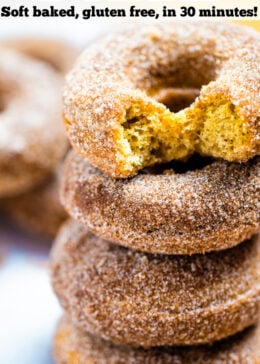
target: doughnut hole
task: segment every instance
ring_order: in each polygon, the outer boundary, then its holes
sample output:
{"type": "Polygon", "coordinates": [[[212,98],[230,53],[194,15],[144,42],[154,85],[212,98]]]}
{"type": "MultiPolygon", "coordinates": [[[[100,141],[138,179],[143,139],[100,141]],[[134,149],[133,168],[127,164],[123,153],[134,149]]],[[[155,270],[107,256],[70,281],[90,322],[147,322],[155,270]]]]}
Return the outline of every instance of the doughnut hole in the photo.
{"type": "Polygon", "coordinates": [[[0,80],[0,112],[4,112],[6,109],[8,105],[9,101],[12,97],[15,92],[16,92],[15,87],[10,86],[12,85],[7,85],[6,82],[4,82],[0,80]]]}
{"type": "Polygon", "coordinates": [[[5,89],[1,83],[0,84],[0,112],[3,112],[5,110],[6,106],[6,94],[5,89]]]}
{"type": "Polygon", "coordinates": [[[28,51],[28,55],[33,58],[37,61],[43,62],[44,63],[51,67],[54,71],[59,72],[60,72],[61,74],[62,70],[59,64],[58,63],[60,62],[53,60],[55,59],[49,59],[47,54],[39,54],[31,52],[30,54],[28,51]]]}
{"type": "Polygon", "coordinates": [[[1,90],[0,91],[0,112],[3,112],[5,110],[6,104],[3,96],[1,90]]]}
{"type": "Polygon", "coordinates": [[[188,107],[195,101],[196,97],[198,97],[200,92],[200,90],[195,88],[168,88],[160,90],[159,91],[154,97],[157,101],[165,105],[169,110],[173,112],[177,112],[188,107]]]}
{"type": "Polygon", "coordinates": [[[70,61],[72,57],[74,60],[74,55],[71,55],[71,52],[74,53],[74,48],[73,50],[66,44],[60,43],[60,41],[56,41],[51,39],[39,38],[25,38],[20,38],[7,40],[4,44],[12,48],[20,53],[20,52],[29,57],[46,64],[52,68],[55,71],[59,73],[64,73],[64,64],[67,65],[70,61]]]}

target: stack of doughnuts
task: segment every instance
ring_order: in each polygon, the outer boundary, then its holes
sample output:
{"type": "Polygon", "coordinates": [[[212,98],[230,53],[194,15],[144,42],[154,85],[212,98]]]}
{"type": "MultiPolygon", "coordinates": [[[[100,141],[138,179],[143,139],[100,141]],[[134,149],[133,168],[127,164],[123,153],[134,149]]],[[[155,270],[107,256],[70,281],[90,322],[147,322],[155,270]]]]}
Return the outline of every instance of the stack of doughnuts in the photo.
{"type": "Polygon", "coordinates": [[[59,232],[51,253],[52,284],[65,313],[59,324],[54,340],[54,354],[57,364],[171,363],[175,364],[218,363],[260,363],[259,307],[260,297],[260,243],[257,236],[260,226],[259,206],[260,178],[259,144],[260,92],[260,37],[256,32],[240,26],[220,23],[179,22],[140,27],[108,35],[83,52],[67,77],[64,93],[64,122],[73,149],[66,158],[61,185],[62,203],[72,219],[66,222],[59,232]]]}
{"type": "Polygon", "coordinates": [[[0,65],[1,112],[0,139],[0,190],[1,206],[7,216],[23,228],[50,237],[55,236],[60,224],[68,217],[60,203],[58,195],[58,167],[68,149],[68,142],[64,132],[60,115],[61,105],[61,93],[64,75],[72,65],[77,53],[76,49],[65,43],[51,39],[31,38],[1,40],[0,47],[1,60],[0,65]]]}

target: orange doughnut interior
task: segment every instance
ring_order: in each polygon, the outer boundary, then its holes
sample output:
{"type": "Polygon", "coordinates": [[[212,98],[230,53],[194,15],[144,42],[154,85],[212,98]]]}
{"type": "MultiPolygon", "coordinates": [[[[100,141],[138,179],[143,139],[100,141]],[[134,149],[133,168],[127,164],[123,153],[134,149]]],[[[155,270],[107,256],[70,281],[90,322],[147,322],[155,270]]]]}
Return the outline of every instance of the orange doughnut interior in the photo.
{"type": "Polygon", "coordinates": [[[174,160],[184,160],[196,152],[208,156],[225,159],[229,161],[241,161],[246,148],[252,148],[253,135],[248,126],[240,115],[236,107],[223,96],[212,95],[203,101],[197,100],[192,106],[173,113],[166,105],[170,105],[172,110],[178,110],[181,105],[185,104],[185,96],[188,104],[199,91],[195,89],[170,89],[157,91],[151,95],[160,102],[148,102],[141,99],[133,102],[131,106],[126,112],[121,121],[121,127],[118,138],[120,150],[127,162],[126,169],[134,171],[156,163],[167,162],[174,160]]]}

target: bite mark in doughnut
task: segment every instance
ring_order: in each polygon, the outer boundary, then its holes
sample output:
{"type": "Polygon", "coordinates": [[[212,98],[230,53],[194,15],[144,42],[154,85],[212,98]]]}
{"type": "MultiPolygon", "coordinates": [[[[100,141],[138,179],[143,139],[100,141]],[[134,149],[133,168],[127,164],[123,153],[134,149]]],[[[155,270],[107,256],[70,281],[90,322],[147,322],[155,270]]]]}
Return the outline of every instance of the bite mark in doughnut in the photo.
{"type": "Polygon", "coordinates": [[[185,160],[195,152],[199,152],[203,155],[219,157],[232,161],[242,161],[240,151],[244,152],[244,145],[250,146],[254,133],[250,133],[236,109],[227,99],[215,95],[207,100],[207,105],[198,100],[192,111],[188,110],[174,114],[163,107],[153,104],[142,104],[142,102],[138,102],[130,107],[126,112],[125,116],[120,122],[122,128],[118,142],[120,150],[124,153],[127,161],[126,165],[128,170],[136,171],[150,165],[161,162],[168,162],[172,160],[185,160]]]}
{"type": "MultiPolygon", "coordinates": [[[[162,24],[151,27],[143,27],[108,36],[85,51],[81,56],[68,77],[64,95],[64,120],[69,137],[76,150],[109,176],[118,178],[131,176],[144,167],[173,160],[186,160],[195,152],[205,155],[237,162],[243,162],[259,153],[260,66],[258,61],[260,52],[260,35],[252,30],[231,24],[213,23],[180,22],[174,26],[170,24],[162,24]],[[170,93],[175,90],[197,90],[201,88],[200,94],[190,106],[176,112],[172,112],[160,102],[162,93],[170,93]]],[[[173,102],[179,104],[175,94],[173,102]]]]}

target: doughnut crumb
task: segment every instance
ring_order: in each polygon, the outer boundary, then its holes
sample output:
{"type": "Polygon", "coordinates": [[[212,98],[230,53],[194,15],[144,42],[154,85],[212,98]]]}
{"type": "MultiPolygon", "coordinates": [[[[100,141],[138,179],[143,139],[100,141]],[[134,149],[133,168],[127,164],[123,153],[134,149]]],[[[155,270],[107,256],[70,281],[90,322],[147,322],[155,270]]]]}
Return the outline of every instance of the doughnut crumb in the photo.
{"type": "Polygon", "coordinates": [[[199,102],[191,109],[187,108],[176,113],[172,112],[161,104],[152,102],[145,104],[139,101],[134,103],[126,112],[121,124],[122,128],[120,137],[118,141],[120,149],[126,159],[125,166],[131,173],[135,173],[139,170],[157,163],[163,163],[175,160],[186,161],[193,153],[198,153],[205,156],[220,158],[230,161],[241,161],[246,149],[252,149],[252,134],[244,121],[239,115],[234,105],[226,99],[216,96],[209,99],[206,105],[199,102]]]}

